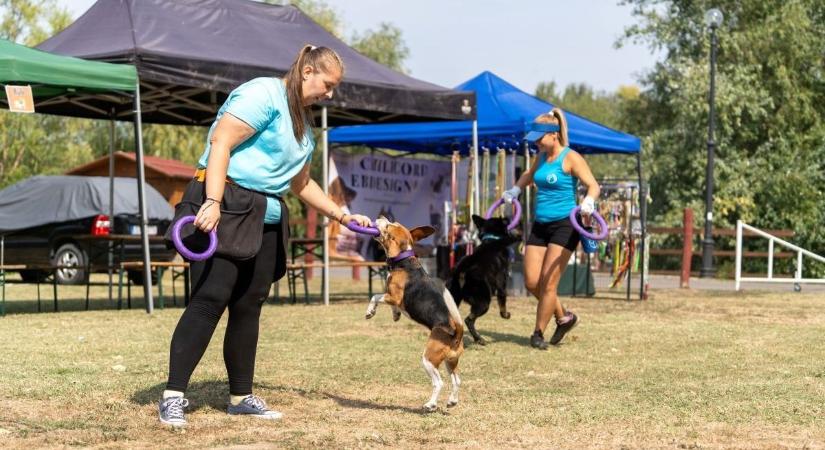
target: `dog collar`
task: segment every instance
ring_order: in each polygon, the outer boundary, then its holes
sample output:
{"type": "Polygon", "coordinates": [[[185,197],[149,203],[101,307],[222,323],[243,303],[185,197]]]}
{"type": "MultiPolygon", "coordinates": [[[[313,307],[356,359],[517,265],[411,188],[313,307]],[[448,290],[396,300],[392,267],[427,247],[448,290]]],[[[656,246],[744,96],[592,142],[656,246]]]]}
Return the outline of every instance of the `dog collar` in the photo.
{"type": "Polygon", "coordinates": [[[488,234],[482,234],[480,238],[482,240],[480,241],[491,240],[497,240],[501,239],[501,237],[496,235],[488,234]]]}
{"type": "Polygon", "coordinates": [[[415,256],[414,252],[411,250],[400,252],[397,256],[390,258],[387,259],[388,263],[392,265],[400,262],[407,258],[415,256]]]}

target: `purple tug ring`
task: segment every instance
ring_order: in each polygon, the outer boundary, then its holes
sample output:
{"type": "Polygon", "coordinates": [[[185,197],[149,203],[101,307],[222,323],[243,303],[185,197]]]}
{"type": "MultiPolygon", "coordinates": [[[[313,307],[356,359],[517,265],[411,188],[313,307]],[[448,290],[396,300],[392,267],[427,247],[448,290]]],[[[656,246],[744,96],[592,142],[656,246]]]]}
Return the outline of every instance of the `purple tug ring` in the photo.
{"type": "Polygon", "coordinates": [[[596,219],[600,229],[598,234],[590,233],[582,227],[576,217],[582,207],[576,206],[571,212],[569,216],[570,221],[574,229],[580,233],[583,237],[598,241],[603,240],[608,236],[608,228],[606,222],[598,212],[594,211],[591,216],[596,219]]]}
{"type": "Polygon", "coordinates": [[[352,231],[355,232],[372,236],[379,236],[380,232],[374,225],[367,227],[360,226],[357,222],[353,220],[346,224],[346,227],[352,231]]]}
{"type": "Polygon", "coordinates": [[[194,261],[202,261],[211,257],[217,249],[218,241],[216,229],[212,229],[209,233],[209,244],[207,249],[201,253],[196,253],[186,248],[181,238],[181,233],[183,226],[194,222],[197,217],[193,215],[181,217],[175,224],[174,223],[171,238],[178,252],[186,259],[194,261]]]}
{"type": "MultiPolygon", "coordinates": [[[[521,218],[521,206],[518,199],[513,199],[514,214],[512,219],[510,223],[507,227],[507,230],[510,231],[516,227],[519,223],[521,218]]],[[[504,198],[499,198],[487,211],[485,215],[485,219],[490,219],[492,216],[494,211],[504,203],[504,198]]]]}

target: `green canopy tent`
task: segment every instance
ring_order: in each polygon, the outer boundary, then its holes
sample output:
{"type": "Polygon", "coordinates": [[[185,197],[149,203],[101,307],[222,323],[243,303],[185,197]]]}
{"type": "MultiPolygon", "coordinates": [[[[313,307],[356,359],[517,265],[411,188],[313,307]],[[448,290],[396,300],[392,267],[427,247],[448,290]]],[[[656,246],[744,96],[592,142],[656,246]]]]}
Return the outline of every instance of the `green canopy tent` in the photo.
{"type": "MultiPolygon", "coordinates": [[[[147,312],[151,313],[153,308],[148,237],[146,230],[147,217],[146,210],[140,103],[137,72],[134,66],[91,61],[52,54],[0,39],[0,85],[29,85],[32,89],[35,111],[40,107],[63,104],[72,109],[85,109],[113,118],[116,106],[134,103],[134,112],[138,189],[144,268],[144,290],[147,312]],[[109,111],[102,109],[105,105],[111,105],[109,111]]],[[[113,174],[113,161],[114,129],[112,125],[110,149],[110,179],[113,174]]],[[[109,216],[113,217],[113,183],[110,183],[110,207],[109,216]]],[[[0,103],[9,106],[4,88],[0,93],[0,103]]]]}

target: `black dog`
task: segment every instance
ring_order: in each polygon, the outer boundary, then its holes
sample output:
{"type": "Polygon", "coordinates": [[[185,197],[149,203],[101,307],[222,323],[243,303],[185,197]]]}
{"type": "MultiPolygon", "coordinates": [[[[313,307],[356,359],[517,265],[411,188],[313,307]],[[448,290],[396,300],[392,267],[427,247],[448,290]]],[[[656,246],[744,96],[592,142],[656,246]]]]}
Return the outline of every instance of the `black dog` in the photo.
{"type": "Polygon", "coordinates": [[[465,299],[471,306],[471,313],[464,319],[468,330],[477,344],[486,345],[485,341],[475,329],[475,320],[487,312],[494,294],[497,298],[501,317],[509,320],[510,315],[506,307],[506,288],[509,275],[510,261],[510,253],[509,246],[519,241],[519,237],[507,231],[508,220],[501,218],[484,219],[474,214],[472,218],[478,230],[482,242],[473,254],[461,259],[453,271],[449,284],[449,290],[458,306],[465,299]]]}

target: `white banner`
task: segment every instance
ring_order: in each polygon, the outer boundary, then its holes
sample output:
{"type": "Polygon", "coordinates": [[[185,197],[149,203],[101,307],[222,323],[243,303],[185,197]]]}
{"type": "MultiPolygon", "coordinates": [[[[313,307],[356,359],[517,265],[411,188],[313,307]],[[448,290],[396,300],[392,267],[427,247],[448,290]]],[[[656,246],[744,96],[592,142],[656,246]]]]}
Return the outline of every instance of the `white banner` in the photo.
{"type": "MultiPolygon", "coordinates": [[[[433,237],[423,240],[424,244],[435,245],[444,234],[443,225],[444,203],[450,199],[451,168],[449,160],[428,160],[405,157],[393,157],[377,153],[353,155],[334,151],[331,155],[330,172],[330,197],[349,212],[362,214],[374,219],[382,215],[409,228],[424,225],[433,226],[437,230],[433,237]]],[[[335,247],[339,254],[350,255],[359,254],[369,259],[368,248],[369,237],[355,234],[342,227],[335,247]]],[[[464,193],[460,191],[460,197],[464,198],[464,193]]]]}

